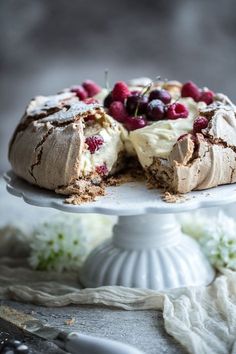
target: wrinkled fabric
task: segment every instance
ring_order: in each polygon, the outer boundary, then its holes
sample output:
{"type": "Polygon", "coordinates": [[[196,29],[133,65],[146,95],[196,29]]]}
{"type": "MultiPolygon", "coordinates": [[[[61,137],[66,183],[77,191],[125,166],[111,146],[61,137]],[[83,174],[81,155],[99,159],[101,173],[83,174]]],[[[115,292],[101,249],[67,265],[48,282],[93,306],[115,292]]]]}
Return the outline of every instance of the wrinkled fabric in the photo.
{"type": "Polygon", "coordinates": [[[159,292],[147,289],[136,289],[117,286],[108,286],[92,289],[83,289],[78,280],[78,273],[70,272],[66,273],[46,272],[34,271],[28,268],[25,258],[18,258],[1,257],[0,262],[0,299],[10,299],[50,307],[58,307],[73,304],[92,304],[116,307],[126,310],[136,310],[151,309],[162,310],[166,331],[184,346],[190,353],[203,354],[236,354],[236,347],[234,343],[236,336],[236,272],[225,271],[208,287],[196,287],[176,289],[163,292],[159,292]]]}

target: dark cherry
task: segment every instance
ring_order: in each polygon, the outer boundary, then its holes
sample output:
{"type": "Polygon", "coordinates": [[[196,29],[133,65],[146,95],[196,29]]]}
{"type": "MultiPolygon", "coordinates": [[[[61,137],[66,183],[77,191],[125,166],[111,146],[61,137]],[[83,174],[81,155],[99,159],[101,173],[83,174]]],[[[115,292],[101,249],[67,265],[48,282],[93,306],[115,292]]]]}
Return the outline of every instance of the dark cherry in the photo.
{"type": "Polygon", "coordinates": [[[164,104],[161,100],[156,99],[154,100],[150,101],[147,107],[147,117],[149,120],[156,121],[163,119],[164,119],[165,112],[165,108],[164,104]]]}
{"type": "Polygon", "coordinates": [[[171,96],[169,92],[163,89],[156,89],[152,91],[151,91],[149,95],[149,101],[155,100],[156,99],[160,100],[165,104],[166,104],[170,103],[171,99],[171,96]]]}
{"type": "Polygon", "coordinates": [[[147,121],[145,117],[143,116],[128,116],[126,119],[124,124],[128,131],[130,131],[142,128],[146,126],[147,125],[147,121]]]}
{"type": "Polygon", "coordinates": [[[147,96],[142,96],[138,93],[135,93],[133,94],[127,98],[126,105],[126,109],[128,113],[128,114],[132,115],[135,114],[138,105],[138,110],[137,114],[141,115],[146,113],[147,106],[148,104],[148,100],[147,96]]]}
{"type": "Polygon", "coordinates": [[[105,108],[109,108],[112,102],[113,102],[112,93],[111,91],[105,98],[103,104],[105,108]]]}

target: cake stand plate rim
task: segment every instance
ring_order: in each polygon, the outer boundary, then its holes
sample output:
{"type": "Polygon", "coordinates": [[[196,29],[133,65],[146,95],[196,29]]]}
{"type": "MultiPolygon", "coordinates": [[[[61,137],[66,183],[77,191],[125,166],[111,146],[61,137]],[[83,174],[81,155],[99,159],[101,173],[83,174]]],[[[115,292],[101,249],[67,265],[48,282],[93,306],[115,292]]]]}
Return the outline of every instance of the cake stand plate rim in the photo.
{"type": "Polygon", "coordinates": [[[110,215],[118,215],[123,216],[161,213],[168,214],[183,212],[201,208],[220,206],[236,202],[236,184],[223,185],[208,190],[191,192],[186,195],[176,203],[170,203],[164,202],[161,198],[162,191],[154,189],[151,190],[147,189],[144,183],[135,182],[124,184],[120,186],[107,188],[107,194],[103,197],[99,197],[97,201],[78,205],[64,204],[65,196],[56,194],[56,193],[33,185],[16,176],[11,169],[3,175],[7,185],[7,189],[9,193],[15,196],[20,197],[27,203],[36,206],[52,208],[67,212],[78,213],[94,213],[110,215]]]}

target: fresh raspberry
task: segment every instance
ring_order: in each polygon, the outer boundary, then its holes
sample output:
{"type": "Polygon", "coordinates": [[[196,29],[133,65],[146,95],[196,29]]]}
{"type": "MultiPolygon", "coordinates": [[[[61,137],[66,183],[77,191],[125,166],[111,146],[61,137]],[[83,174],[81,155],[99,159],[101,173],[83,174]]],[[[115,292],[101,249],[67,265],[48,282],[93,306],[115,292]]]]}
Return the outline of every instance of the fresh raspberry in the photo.
{"type": "Polygon", "coordinates": [[[166,118],[168,119],[172,119],[174,120],[180,118],[187,118],[189,113],[188,109],[187,108],[184,104],[176,102],[177,103],[170,104],[172,105],[167,106],[166,114],[166,118]]]}
{"type": "Polygon", "coordinates": [[[108,169],[105,163],[104,164],[96,167],[96,172],[102,176],[104,176],[108,175],[108,169]]]}
{"type": "Polygon", "coordinates": [[[197,85],[191,81],[184,83],[181,90],[181,96],[184,97],[191,97],[197,102],[199,100],[200,96],[200,91],[197,85]]]}
{"type": "Polygon", "coordinates": [[[126,127],[128,131],[130,131],[142,128],[146,126],[147,125],[147,121],[145,117],[143,116],[130,116],[126,118],[125,123],[125,127],[126,127]]]}
{"type": "Polygon", "coordinates": [[[112,97],[114,101],[117,101],[124,102],[125,99],[130,95],[130,91],[126,83],[121,81],[120,81],[116,83],[112,91],[112,97]]]}
{"type": "Polygon", "coordinates": [[[214,97],[214,93],[210,90],[206,90],[208,91],[202,91],[200,95],[199,101],[203,101],[204,102],[208,105],[212,103],[213,103],[214,97]]]}
{"type": "Polygon", "coordinates": [[[207,128],[208,124],[208,120],[207,118],[203,116],[200,116],[194,120],[193,128],[193,132],[194,134],[199,133],[202,131],[200,130],[207,128]]]}
{"type": "Polygon", "coordinates": [[[111,103],[109,110],[109,114],[115,119],[119,122],[124,122],[127,116],[127,113],[125,107],[123,103],[119,101],[113,101],[115,102],[111,103]]]}
{"type": "Polygon", "coordinates": [[[85,117],[84,116],[84,121],[89,122],[93,122],[97,119],[96,118],[94,114],[91,114],[89,115],[85,117]]]}
{"type": "Polygon", "coordinates": [[[72,86],[70,90],[72,92],[76,93],[76,96],[81,100],[83,100],[87,98],[88,96],[87,91],[80,85],[74,85],[76,86],[72,86]]]}
{"type": "Polygon", "coordinates": [[[95,135],[86,138],[85,142],[88,146],[88,148],[91,154],[93,154],[100,149],[104,142],[104,139],[99,135],[95,135]]]}
{"type": "Polygon", "coordinates": [[[96,83],[91,80],[87,80],[82,83],[83,88],[87,91],[88,97],[92,97],[99,93],[101,91],[101,87],[96,84],[96,83]]]}
{"type": "Polygon", "coordinates": [[[89,104],[95,104],[100,102],[96,99],[94,98],[93,98],[87,98],[83,100],[84,103],[89,104]]]}

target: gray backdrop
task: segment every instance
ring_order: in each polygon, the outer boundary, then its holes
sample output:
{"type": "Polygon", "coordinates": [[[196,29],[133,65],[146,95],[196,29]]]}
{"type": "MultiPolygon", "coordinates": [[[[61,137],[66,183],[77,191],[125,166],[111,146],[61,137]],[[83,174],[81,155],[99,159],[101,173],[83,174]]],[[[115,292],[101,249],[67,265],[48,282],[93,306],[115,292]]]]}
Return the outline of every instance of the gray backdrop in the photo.
{"type": "Polygon", "coordinates": [[[1,97],[0,114],[0,173],[8,168],[7,155],[7,146],[9,138],[29,99],[37,94],[49,94],[74,83],[79,83],[86,78],[92,78],[103,84],[104,68],[110,68],[110,81],[141,76],[161,76],[173,79],[186,80],[191,79],[200,85],[206,85],[217,91],[223,91],[236,100],[235,80],[236,48],[236,4],[234,0],[188,0],[169,1],[165,0],[128,0],[124,1],[100,0],[95,1],[77,0],[0,0],[0,93],[1,97]]]}

